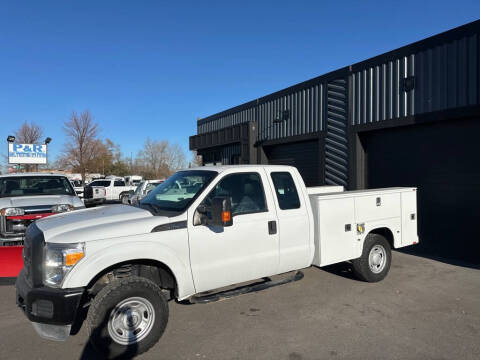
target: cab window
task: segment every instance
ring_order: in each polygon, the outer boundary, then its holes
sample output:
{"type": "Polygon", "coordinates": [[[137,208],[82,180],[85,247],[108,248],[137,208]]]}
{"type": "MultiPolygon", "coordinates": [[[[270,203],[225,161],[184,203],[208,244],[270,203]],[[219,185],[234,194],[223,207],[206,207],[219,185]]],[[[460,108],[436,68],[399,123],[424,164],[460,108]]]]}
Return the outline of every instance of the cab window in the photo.
{"type": "Polygon", "coordinates": [[[209,194],[204,202],[207,206],[211,204],[213,198],[218,197],[230,197],[232,206],[232,216],[238,215],[263,212],[267,211],[265,196],[261,178],[258,173],[240,173],[236,174],[228,175],[221,180],[209,194]]]}
{"type": "Polygon", "coordinates": [[[116,180],[118,181],[114,181],[114,186],[117,187],[123,187],[125,186],[125,182],[123,181],[116,180]]]}
{"type": "Polygon", "coordinates": [[[300,208],[300,203],[296,187],[292,177],[289,172],[272,172],[271,177],[274,184],[276,194],[280,209],[284,210],[295,209],[300,208]]]}

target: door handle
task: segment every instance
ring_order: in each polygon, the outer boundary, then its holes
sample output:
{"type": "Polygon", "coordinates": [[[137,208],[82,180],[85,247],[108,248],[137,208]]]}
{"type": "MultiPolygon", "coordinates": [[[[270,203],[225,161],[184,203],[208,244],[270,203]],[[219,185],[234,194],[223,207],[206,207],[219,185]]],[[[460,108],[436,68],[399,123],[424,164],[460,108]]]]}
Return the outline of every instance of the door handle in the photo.
{"type": "Polygon", "coordinates": [[[277,232],[277,225],[276,221],[272,220],[274,221],[269,221],[268,224],[268,230],[270,235],[276,234],[277,232]]]}

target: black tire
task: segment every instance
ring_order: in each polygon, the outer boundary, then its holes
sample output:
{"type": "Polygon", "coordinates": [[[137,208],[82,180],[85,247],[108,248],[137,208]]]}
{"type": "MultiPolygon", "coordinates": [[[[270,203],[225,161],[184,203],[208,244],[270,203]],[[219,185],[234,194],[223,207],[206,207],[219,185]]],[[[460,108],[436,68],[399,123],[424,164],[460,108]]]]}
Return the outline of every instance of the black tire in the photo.
{"type": "Polygon", "coordinates": [[[130,359],[150,349],[159,339],[162,335],[167,325],[169,312],[167,300],[159,287],[153,282],[145,278],[133,276],[127,278],[116,280],[104,287],[95,297],[91,303],[87,316],[86,323],[89,335],[89,340],[92,346],[106,358],[123,358],[130,359]],[[110,318],[119,304],[132,298],[147,300],[150,304],[154,313],[153,322],[150,329],[140,341],[132,340],[134,343],[122,344],[117,341],[110,335],[109,326],[110,318]]]}
{"type": "Polygon", "coordinates": [[[129,194],[122,194],[121,193],[120,198],[121,203],[126,205],[130,204],[129,199],[129,194]]]}
{"type": "Polygon", "coordinates": [[[368,234],[365,240],[363,248],[362,257],[352,260],[354,273],[357,278],[367,282],[377,282],[382,280],[385,278],[389,271],[391,263],[391,248],[389,243],[384,236],[377,234],[368,234]],[[375,248],[374,253],[378,251],[378,255],[382,253],[382,247],[384,252],[384,263],[380,271],[380,266],[376,268],[376,261],[371,265],[377,269],[373,270],[370,266],[369,259],[371,251],[375,248]]]}

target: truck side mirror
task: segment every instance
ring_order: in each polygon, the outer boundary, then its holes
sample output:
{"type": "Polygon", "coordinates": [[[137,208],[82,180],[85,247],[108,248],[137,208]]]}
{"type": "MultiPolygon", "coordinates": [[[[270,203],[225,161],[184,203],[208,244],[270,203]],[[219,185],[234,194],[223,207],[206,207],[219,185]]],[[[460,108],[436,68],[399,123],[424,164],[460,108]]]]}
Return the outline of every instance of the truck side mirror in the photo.
{"type": "Polygon", "coordinates": [[[211,219],[206,220],[209,224],[216,226],[231,226],[233,223],[231,209],[231,201],[229,197],[216,197],[212,199],[212,203],[210,207],[211,219]]]}
{"type": "Polygon", "coordinates": [[[229,197],[217,197],[212,200],[210,207],[203,203],[198,206],[195,213],[194,218],[194,225],[199,225],[226,226],[231,226],[233,223],[231,211],[231,201],[229,197]]]}

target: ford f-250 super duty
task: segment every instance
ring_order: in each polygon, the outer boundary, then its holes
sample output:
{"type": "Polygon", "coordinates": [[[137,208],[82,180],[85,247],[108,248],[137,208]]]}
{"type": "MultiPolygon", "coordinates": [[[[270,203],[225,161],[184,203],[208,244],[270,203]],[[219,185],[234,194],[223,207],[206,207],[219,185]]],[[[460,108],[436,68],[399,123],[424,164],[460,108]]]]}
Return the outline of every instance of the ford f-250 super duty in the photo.
{"type": "Polygon", "coordinates": [[[246,166],[205,167],[177,172],[140,201],[139,207],[116,205],[52,216],[30,225],[26,234],[23,269],[17,280],[17,302],[40,335],[46,338],[65,340],[77,325],[82,313],[87,309],[86,320],[90,341],[97,350],[110,357],[143,353],[155,344],[166,328],[169,311],[167,301],[173,299],[194,303],[204,303],[297,280],[304,275],[298,270],[314,265],[319,267],[343,261],[352,261],[354,273],[361,279],[370,282],[380,281],[388,274],[391,261],[391,249],[417,243],[416,188],[394,188],[344,192],[337,187],[306,188],[298,171],[292,166],[246,166]],[[243,286],[232,285],[263,279],[243,286]],[[268,278],[283,273],[278,281],[268,278]]]}
{"type": "Polygon", "coordinates": [[[84,208],[84,204],[77,195],[68,179],[64,175],[41,173],[13,173],[15,174],[0,175],[0,246],[11,245],[23,245],[25,232],[29,224],[38,219],[55,214],[84,208]]]}

